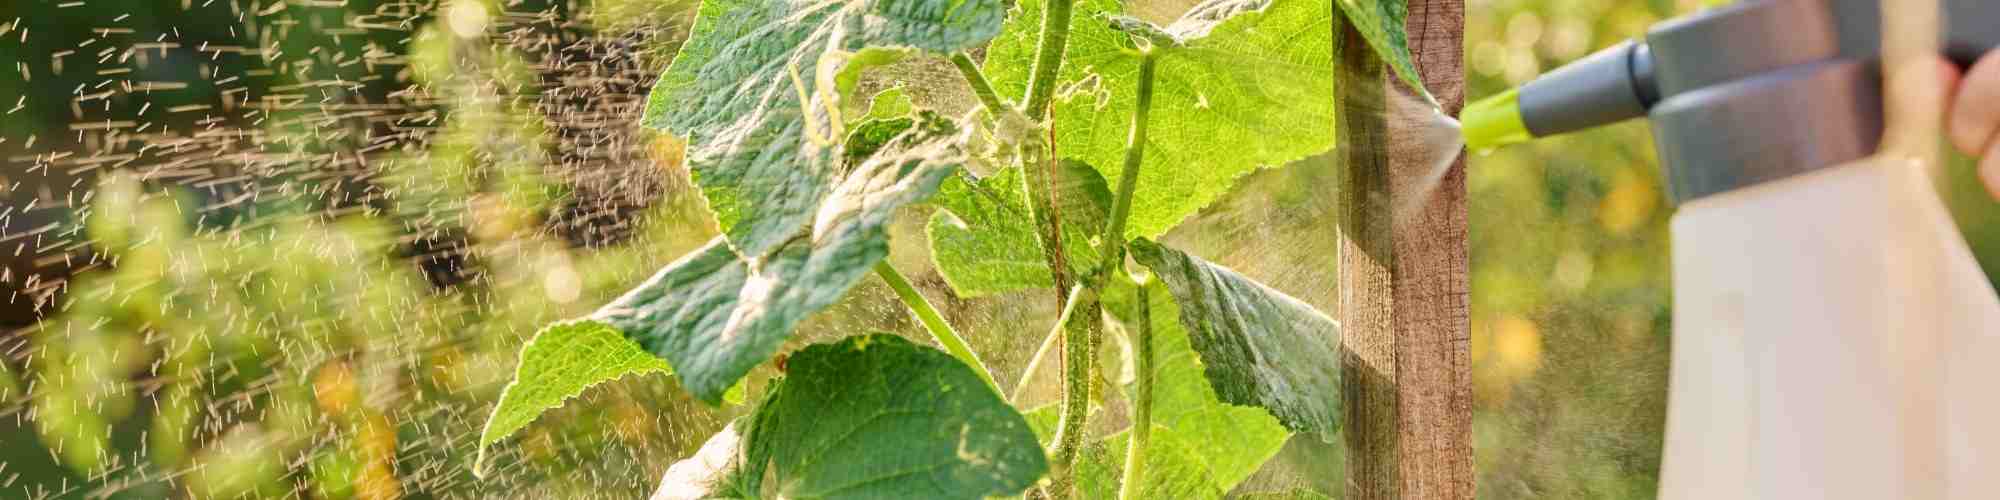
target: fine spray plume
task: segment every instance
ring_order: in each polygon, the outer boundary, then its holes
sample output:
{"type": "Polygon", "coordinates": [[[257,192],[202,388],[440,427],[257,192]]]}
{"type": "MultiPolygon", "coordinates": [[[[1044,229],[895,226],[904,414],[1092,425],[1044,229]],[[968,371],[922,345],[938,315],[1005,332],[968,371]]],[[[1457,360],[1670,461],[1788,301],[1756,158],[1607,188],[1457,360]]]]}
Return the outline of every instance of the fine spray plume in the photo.
{"type": "Polygon", "coordinates": [[[1388,119],[1397,122],[1396,129],[1414,131],[1420,134],[1409,143],[1422,145],[1419,153],[1424,161],[1417,163],[1426,169],[1414,184],[1399,187],[1403,192],[1397,195],[1393,215],[1395,224],[1408,223],[1428,202],[1445,176],[1456,163],[1466,146],[1467,138],[1459,121],[1444,113],[1441,107],[1427,94],[1412,95],[1408,92],[1387,92],[1388,119]]]}

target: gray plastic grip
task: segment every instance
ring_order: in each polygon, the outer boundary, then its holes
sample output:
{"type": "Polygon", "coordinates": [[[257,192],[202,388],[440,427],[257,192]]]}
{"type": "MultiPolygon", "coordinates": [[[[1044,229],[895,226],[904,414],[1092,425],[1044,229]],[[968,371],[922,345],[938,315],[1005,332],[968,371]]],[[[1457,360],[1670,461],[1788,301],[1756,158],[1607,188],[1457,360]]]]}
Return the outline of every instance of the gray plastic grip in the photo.
{"type": "MultiPolygon", "coordinates": [[[[1643,116],[1652,103],[1645,95],[1635,77],[1634,57],[1640,53],[1642,45],[1629,41],[1598,52],[1521,86],[1517,99],[1523,122],[1531,134],[1538,137],[1585,129],[1643,116]]],[[[1650,61],[1645,61],[1646,70],[1650,71],[1650,61]]]]}
{"type": "Polygon", "coordinates": [[[1944,50],[1947,56],[1962,65],[1970,65],[1994,47],[2000,47],[2000,0],[1951,0],[1946,2],[1944,21],[1947,25],[1944,43],[1944,50]]]}
{"type": "Polygon", "coordinates": [[[1669,97],[1654,108],[1650,116],[1656,144],[1667,173],[1671,197],[1681,202],[1841,164],[1874,154],[1882,128],[1882,101],[1879,70],[1873,63],[1849,60],[1833,60],[1797,66],[1669,97]]]}
{"type": "Polygon", "coordinates": [[[1841,56],[1841,37],[1837,7],[1852,0],[1764,0],[1742,2],[1663,22],[1652,28],[1647,36],[1656,68],[1657,84],[1664,98],[1794,65],[1841,56]]]}

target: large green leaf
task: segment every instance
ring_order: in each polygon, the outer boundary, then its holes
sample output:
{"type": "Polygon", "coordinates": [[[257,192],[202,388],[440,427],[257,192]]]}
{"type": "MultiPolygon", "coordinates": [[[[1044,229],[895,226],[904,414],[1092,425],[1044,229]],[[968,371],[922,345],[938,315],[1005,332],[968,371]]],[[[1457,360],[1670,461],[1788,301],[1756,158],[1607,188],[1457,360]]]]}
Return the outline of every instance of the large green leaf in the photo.
{"type": "Polygon", "coordinates": [[[910,47],[942,53],[976,47],[996,34],[1004,12],[999,0],[706,0],[698,12],[693,34],[651,92],[643,123],[688,138],[688,163],[733,247],[741,254],[758,259],[775,252],[814,220],[816,211],[839,177],[840,140],[844,134],[842,82],[851,82],[856,68],[895,60],[896,52],[870,48],[910,47]]]}
{"type": "MultiPolygon", "coordinates": [[[[522,349],[514,380],[504,388],[499,402],[492,411],[479,439],[482,458],[486,447],[513,434],[547,411],[561,406],[590,387],[627,376],[672,372],[667,362],[647,352],[609,325],[593,320],[577,320],[552,324],[539,331],[522,349]]],[[[724,395],[724,399],[735,404],[743,403],[744,387],[739,383],[724,395]]]]}
{"type": "Polygon", "coordinates": [[[591,386],[632,374],[669,373],[671,369],[666,362],[646,352],[609,325],[594,321],[583,320],[558,323],[545,327],[523,346],[515,378],[504,390],[480,437],[480,447],[485,446],[511,435],[547,410],[557,407],[591,386]]]}
{"type": "Polygon", "coordinates": [[[961,141],[949,121],[925,112],[911,129],[897,136],[843,177],[815,212],[810,232],[790,239],[771,253],[749,259],[733,251],[721,237],[675,262],[591,316],[616,328],[644,348],[669,360],[685,388],[711,405],[744,374],[774,354],[804,317],[835,302],[889,252],[885,226],[897,208],[930,196],[963,159],[961,141]]]}
{"type": "MultiPolygon", "coordinates": [[[[1181,326],[1187,329],[1194,350],[1199,352],[1208,381],[1223,402],[1264,407],[1292,430],[1318,433],[1322,439],[1331,439],[1339,425],[1341,392],[1339,359],[1334,348],[1340,335],[1337,323],[1311,306],[1222,267],[1140,238],[1131,243],[1132,256],[1159,276],[1175,300],[1181,326]]],[[[1171,408],[1172,403],[1161,403],[1161,408],[1171,408]]]]}
{"type": "MultiPolygon", "coordinates": [[[[1103,304],[1117,327],[1129,333],[1139,324],[1139,300],[1145,300],[1154,353],[1153,372],[1152,430],[1146,457],[1146,480],[1139,498],[1218,498],[1248,477],[1281,449],[1290,433],[1274,418],[1262,409],[1222,402],[1203,374],[1204,364],[1193,348],[1187,330],[1178,322],[1181,312],[1166,287],[1156,280],[1146,284],[1143,293],[1128,280],[1118,280],[1104,293],[1103,304]]],[[[1086,476],[1079,484],[1090,498],[1107,498],[1119,489],[1130,430],[1110,436],[1086,452],[1079,472],[1086,476]]]]}
{"type": "MultiPolygon", "coordinates": [[[[1228,490],[1224,480],[1215,476],[1203,463],[1204,455],[1213,452],[1212,448],[1224,439],[1169,432],[1165,427],[1155,426],[1146,454],[1145,484],[1136,490],[1136,498],[1163,498],[1201,500],[1221,500],[1228,490]]],[[[1117,433],[1087,447],[1083,452],[1077,466],[1078,486],[1082,498],[1119,498],[1125,461],[1129,446],[1129,430],[1117,433]]],[[[1283,435],[1280,427],[1280,442],[1283,435]]]]}
{"type": "Polygon", "coordinates": [[[1046,458],[1023,416],[998,397],[972,369],[947,354],[892,335],[876,334],[806,347],[791,358],[788,373],[758,409],[740,440],[727,429],[691,460],[674,465],[668,481],[678,481],[676,490],[698,492],[670,498],[713,496],[748,498],[912,498],[971,499],[1018,494],[1047,472],[1046,458]],[[734,453],[707,449],[711,446],[732,446],[738,446],[734,453]]]}
{"type": "MultiPolygon", "coordinates": [[[[1025,203],[1020,169],[1011,167],[977,180],[962,176],[946,181],[935,201],[943,210],[934,213],[927,226],[933,259],[941,275],[961,296],[976,297],[1017,290],[1052,287],[1053,279],[1025,203]]],[[[1098,239],[1109,208],[1111,195],[1105,179],[1089,166],[1077,161],[1064,161],[1054,180],[1057,199],[1065,201],[1057,207],[1063,218],[1063,244],[1072,273],[1083,276],[1094,269],[1099,259],[1098,239]]]]}
{"type": "MultiPolygon", "coordinates": [[[[1160,235],[1229,189],[1235,179],[1258,168],[1280,165],[1328,150],[1334,145],[1333,118],[1332,6],[1326,1],[1288,0],[1231,0],[1206,2],[1164,30],[1183,41],[1183,45],[1157,47],[1158,65],[1146,153],[1126,234],[1147,237],[1160,235]]],[[[1098,168],[1106,179],[1116,179],[1123,166],[1128,131],[1136,100],[1137,53],[1128,34],[1095,17],[1121,12],[1114,0],[1078,0],[1068,50],[1069,59],[1059,78],[1058,89],[1065,89],[1053,108],[1054,127],[1061,157],[1079,159],[1098,168]]],[[[1022,0],[1001,36],[989,47],[986,70],[1002,91],[1021,92],[1030,77],[1042,0],[1022,0]]]]}

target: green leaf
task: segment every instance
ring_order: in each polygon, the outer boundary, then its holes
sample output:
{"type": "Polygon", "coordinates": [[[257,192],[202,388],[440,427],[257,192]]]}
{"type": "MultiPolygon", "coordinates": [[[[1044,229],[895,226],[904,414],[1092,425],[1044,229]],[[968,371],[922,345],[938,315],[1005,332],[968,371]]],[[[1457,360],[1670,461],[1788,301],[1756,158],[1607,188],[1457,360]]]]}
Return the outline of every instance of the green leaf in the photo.
{"type": "Polygon", "coordinates": [[[900,85],[881,91],[871,98],[870,106],[864,119],[887,119],[905,117],[915,112],[915,107],[907,93],[900,85]]]}
{"type": "Polygon", "coordinates": [[[1056,430],[1060,420],[1061,404],[1050,403],[1023,412],[1024,418],[1039,442],[1047,442],[1056,430]]]}
{"type": "Polygon", "coordinates": [[[835,84],[836,95],[842,98],[852,95],[865,69],[897,63],[909,57],[914,51],[906,48],[868,47],[852,53],[843,53],[846,60],[838,64],[830,64],[823,58],[820,67],[822,71],[833,71],[831,81],[835,84]]]}
{"type": "MultiPolygon", "coordinates": [[[[1033,221],[1027,210],[1020,168],[1010,167],[976,181],[965,176],[947,180],[935,202],[944,209],[934,213],[927,226],[933,259],[941,275],[961,296],[978,297],[1018,290],[1050,287],[1053,282],[1033,221]]],[[[1095,269],[1099,257],[1098,240],[1109,211],[1111,195],[1107,181],[1091,167],[1081,162],[1064,160],[1055,177],[1055,191],[1064,227],[1063,244],[1073,274],[1086,275],[1095,269]]]]}
{"type": "MultiPolygon", "coordinates": [[[[1038,406],[1022,413],[1038,442],[1049,443],[1060,422],[1061,403],[1058,401],[1038,406]]],[[[1096,419],[1104,408],[1096,398],[1087,403],[1087,414],[1096,419]]]]}
{"type": "Polygon", "coordinates": [[[999,0],[844,0],[809,2],[778,0],[706,0],[699,11],[690,38],[651,92],[643,123],[688,138],[688,164],[730,242],[739,254],[759,258],[774,253],[814,220],[815,213],[839,178],[840,139],[845,137],[841,86],[851,87],[856,69],[897,60],[900,46],[943,53],[976,47],[996,34],[1004,12],[999,0]]]}
{"type": "Polygon", "coordinates": [[[847,137],[845,145],[845,158],[849,163],[862,161],[876,153],[892,139],[913,126],[916,121],[907,117],[870,119],[857,123],[847,137]]]}
{"type": "MultiPolygon", "coordinates": [[[[1181,326],[1189,332],[1193,349],[1199,352],[1208,381],[1223,402],[1263,407],[1294,431],[1318,433],[1324,439],[1330,439],[1339,426],[1341,391],[1339,359],[1334,348],[1340,336],[1338,324],[1309,305],[1249,279],[1230,270],[1140,238],[1130,244],[1134,259],[1157,274],[1175,299],[1181,326]]],[[[1173,408],[1163,395],[1157,408],[1173,408]]]]}
{"type": "Polygon", "coordinates": [[[776,352],[801,320],[836,301],[888,254],[888,237],[885,226],[897,208],[930,196],[963,159],[962,145],[950,121],[925,112],[914,127],[895,137],[836,184],[814,213],[812,232],[792,238],[771,253],[748,259],[736,253],[721,237],[662,269],[647,281],[602,308],[591,317],[612,326],[649,351],[668,359],[684,387],[706,403],[715,404],[723,392],[776,352]]]}
{"type": "MultiPolygon", "coordinates": [[[[1332,6],[1326,1],[1288,0],[1227,0],[1206,2],[1163,31],[1183,41],[1181,46],[1155,48],[1158,60],[1148,140],[1126,235],[1149,238],[1163,233],[1228,190],[1235,179],[1258,168],[1281,165],[1333,148],[1332,6]]],[[[1067,53],[1068,59],[1059,78],[1053,125],[1060,154],[1096,166],[1104,178],[1116,179],[1123,167],[1128,130],[1136,102],[1138,61],[1130,35],[1097,18],[1121,13],[1115,0],[1078,0],[1067,53]]],[[[1017,12],[988,51],[986,71],[1003,92],[1023,92],[1029,79],[1042,0],[1021,0],[1017,12]]]]}
{"type": "Polygon", "coordinates": [[[915,125],[915,110],[899,87],[883,91],[870,100],[867,112],[847,126],[850,131],[845,139],[843,155],[846,162],[852,164],[864,160],[879,151],[887,142],[915,125]]]}
{"type": "Polygon", "coordinates": [[[1419,93],[1428,94],[1414,65],[1408,45],[1406,29],[1407,0],[1336,0],[1347,21],[1353,24],[1379,56],[1411,89],[1416,89],[1419,93]]]}
{"type": "MultiPolygon", "coordinates": [[[[1223,479],[1218,478],[1203,465],[1203,458],[1216,444],[1224,443],[1223,439],[1167,432],[1166,428],[1156,425],[1146,453],[1147,463],[1146,484],[1137,491],[1136,498],[1209,499],[1221,500],[1228,490],[1223,479]]],[[[1129,430],[1117,433],[1084,449],[1077,466],[1078,484],[1082,498],[1118,498],[1126,453],[1129,448],[1129,430]]]]}
{"type": "Polygon", "coordinates": [[[670,373],[671,369],[666,362],[646,352],[610,326],[596,321],[583,320],[552,324],[544,328],[523,346],[515,378],[503,391],[499,402],[490,415],[479,441],[481,448],[510,436],[548,410],[558,407],[592,386],[631,374],[670,373]]]}
{"type": "MultiPolygon", "coordinates": [[[[1187,330],[1179,323],[1180,311],[1165,285],[1154,280],[1145,285],[1154,352],[1152,421],[1153,427],[1148,445],[1146,483],[1139,498],[1219,498],[1253,473],[1281,449],[1289,434],[1282,424],[1262,409],[1222,402],[1203,374],[1204,364],[1191,345],[1187,330]]],[[[1112,435],[1101,442],[1102,453],[1085,452],[1083,487],[1089,492],[1098,487],[1106,496],[1086,495],[1090,498],[1108,498],[1115,495],[1122,472],[1130,431],[1112,435]],[[1102,471],[1102,478],[1090,478],[1091,471],[1102,471]]],[[[1106,311],[1119,329],[1129,332],[1137,323],[1138,288],[1128,280],[1117,280],[1106,290],[1102,300],[1106,311]]]]}
{"type": "Polygon", "coordinates": [[[1018,494],[1047,472],[1047,461],[1023,416],[999,398],[971,368],[941,351],[917,345],[894,335],[877,334],[847,338],[837,343],[809,346],[790,358],[788,374],[756,412],[745,441],[743,468],[733,474],[742,491],[761,498],[954,498],[971,499],[1018,494]]]}

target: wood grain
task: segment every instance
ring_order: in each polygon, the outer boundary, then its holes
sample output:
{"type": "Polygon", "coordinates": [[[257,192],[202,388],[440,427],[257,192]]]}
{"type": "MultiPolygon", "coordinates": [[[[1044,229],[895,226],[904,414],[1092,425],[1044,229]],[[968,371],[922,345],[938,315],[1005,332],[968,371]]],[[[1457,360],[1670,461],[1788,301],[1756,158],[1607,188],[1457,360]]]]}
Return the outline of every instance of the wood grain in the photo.
{"type": "MultiPolygon", "coordinates": [[[[1471,499],[1474,493],[1469,342],[1469,297],[1465,163],[1461,153],[1439,177],[1436,135],[1423,133],[1436,125],[1420,106],[1390,105],[1418,98],[1390,74],[1354,29],[1336,21],[1339,60],[1340,210],[1340,319],[1343,327],[1344,433],[1348,453],[1346,499],[1471,499]]],[[[1463,0],[1410,0],[1407,24],[1413,59],[1423,82],[1447,114],[1455,115],[1463,105],[1463,0]]]]}

